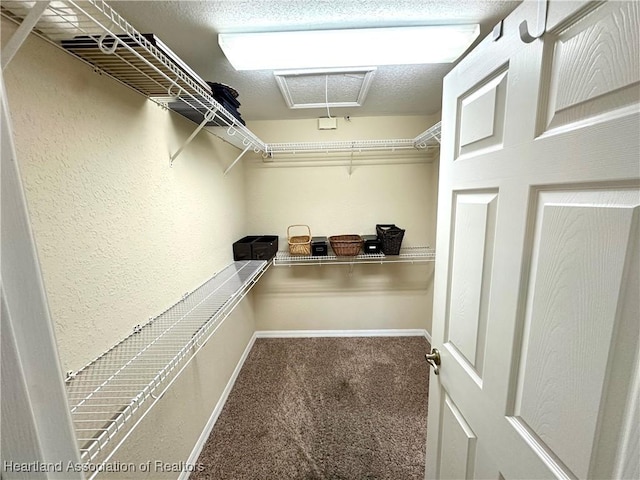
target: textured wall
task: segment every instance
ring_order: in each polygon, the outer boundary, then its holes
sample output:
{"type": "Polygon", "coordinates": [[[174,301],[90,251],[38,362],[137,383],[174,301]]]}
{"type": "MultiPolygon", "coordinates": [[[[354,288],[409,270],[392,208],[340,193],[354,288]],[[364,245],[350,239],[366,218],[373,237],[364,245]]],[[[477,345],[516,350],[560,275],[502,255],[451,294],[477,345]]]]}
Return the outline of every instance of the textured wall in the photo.
{"type": "MultiPolygon", "coordinates": [[[[78,369],[132,331],[133,326],[147,321],[232,261],[231,243],[244,234],[244,178],[241,163],[224,178],[222,171],[236,156],[238,150],[212,136],[201,132],[170,168],[169,156],[193,130],[196,125],[161,108],[108,77],[95,74],[90,67],[32,35],[4,73],[14,125],[16,144],[38,251],[64,370],[78,369]]],[[[3,37],[13,27],[3,20],[3,37]]]]}
{"type": "MultiPolygon", "coordinates": [[[[246,166],[247,188],[246,200],[248,232],[280,235],[280,250],[287,249],[286,233],[288,225],[300,223],[309,224],[313,235],[374,234],[376,223],[394,223],[406,229],[403,246],[434,246],[438,162],[417,163],[414,155],[385,154],[395,163],[389,165],[356,163],[349,176],[349,155],[332,156],[330,161],[324,153],[309,158],[300,155],[288,162],[276,161],[272,163],[249,161],[246,166]]],[[[345,329],[424,328],[431,332],[431,312],[433,265],[357,265],[350,274],[347,266],[302,266],[272,269],[254,291],[257,329],[345,329]]],[[[438,121],[438,117],[392,117],[362,118],[354,117],[349,122],[339,117],[337,131],[318,131],[317,120],[252,122],[249,127],[266,142],[301,141],[330,141],[352,139],[412,138],[438,121]]],[[[381,155],[358,154],[358,159],[380,164],[381,155]]]]}
{"type": "MultiPolygon", "coordinates": [[[[64,370],[76,370],[131,332],[133,326],[153,317],[231,261],[231,242],[248,233],[275,233],[284,238],[288,223],[309,222],[316,233],[372,233],[376,221],[392,221],[407,228],[407,245],[433,244],[434,234],[437,165],[357,166],[350,177],[344,167],[268,168],[250,154],[225,177],[221,173],[236,157],[239,151],[212,136],[200,133],[170,169],[169,158],[196,125],[147,101],[143,97],[36,37],[30,37],[4,73],[19,159],[45,284],[64,370]]],[[[430,328],[432,266],[364,266],[349,275],[347,269],[272,269],[218,333],[113,459],[137,463],[157,459],[170,462],[185,461],[250,337],[257,324],[259,329],[430,328]]],[[[355,120],[318,138],[315,120],[296,123],[256,122],[256,133],[268,141],[305,141],[350,138],[412,138],[436,120],[423,117],[355,120]]],[[[2,20],[3,41],[13,30],[13,25],[2,20]]]]}
{"type": "Polygon", "coordinates": [[[244,300],[197,355],[191,364],[153,408],[143,422],[135,429],[122,448],[116,452],[111,462],[116,463],[137,465],[151,461],[152,467],[149,473],[138,471],[131,473],[104,474],[100,478],[126,480],[139,478],[162,479],[176,479],[179,473],[156,468],[156,462],[167,464],[179,464],[187,460],[193,449],[241,356],[250,340],[255,328],[252,313],[251,301],[244,300]],[[189,412],[180,415],[175,412],[189,412]]]}

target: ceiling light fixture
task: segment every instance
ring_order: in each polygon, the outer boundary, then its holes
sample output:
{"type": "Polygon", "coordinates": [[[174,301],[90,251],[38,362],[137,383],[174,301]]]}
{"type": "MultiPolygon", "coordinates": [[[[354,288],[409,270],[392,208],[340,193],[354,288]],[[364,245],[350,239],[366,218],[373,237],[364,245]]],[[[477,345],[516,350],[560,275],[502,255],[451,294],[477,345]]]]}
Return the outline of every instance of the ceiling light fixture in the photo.
{"type": "Polygon", "coordinates": [[[219,34],[218,43],[229,61],[236,70],[263,70],[297,68],[350,67],[373,65],[394,65],[440,63],[450,63],[460,57],[480,34],[479,25],[427,26],[305,31],[219,34]]]}

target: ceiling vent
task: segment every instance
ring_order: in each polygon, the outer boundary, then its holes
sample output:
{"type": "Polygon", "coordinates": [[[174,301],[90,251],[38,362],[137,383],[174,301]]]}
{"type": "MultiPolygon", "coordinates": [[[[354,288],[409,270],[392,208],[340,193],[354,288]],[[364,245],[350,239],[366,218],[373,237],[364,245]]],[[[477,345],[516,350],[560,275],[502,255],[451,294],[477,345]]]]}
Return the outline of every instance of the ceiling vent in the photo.
{"type": "Polygon", "coordinates": [[[304,109],[332,107],[358,107],[363,105],[377,67],[364,67],[362,68],[311,70],[297,70],[275,71],[274,75],[283,96],[289,108],[294,109],[304,109]]]}

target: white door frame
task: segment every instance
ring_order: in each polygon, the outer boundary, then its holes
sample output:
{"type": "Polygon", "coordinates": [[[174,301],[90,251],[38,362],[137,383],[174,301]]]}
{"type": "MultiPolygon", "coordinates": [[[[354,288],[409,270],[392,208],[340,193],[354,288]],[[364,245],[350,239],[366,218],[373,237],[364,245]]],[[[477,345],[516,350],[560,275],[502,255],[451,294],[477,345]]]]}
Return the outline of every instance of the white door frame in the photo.
{"type": "Polygon", "coordinates": [[[83,479],[83,473],[68,470],[70,463],[80,465],[80,458],[68,405],[54,331],[47,301],[12,135],[12,129],[3,74],[0,78],[1,127],[0,210],[0,281],[2,340],[2,478],[20,478],[83,479]],[[28,463],[26,472],[15,463],[28,463]]]}

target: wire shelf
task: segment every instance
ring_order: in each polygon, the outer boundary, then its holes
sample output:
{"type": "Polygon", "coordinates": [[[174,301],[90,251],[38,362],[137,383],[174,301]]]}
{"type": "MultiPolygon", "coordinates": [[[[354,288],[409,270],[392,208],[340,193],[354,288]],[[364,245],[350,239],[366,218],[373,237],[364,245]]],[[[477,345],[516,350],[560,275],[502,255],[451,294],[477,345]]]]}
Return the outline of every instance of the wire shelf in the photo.
{"type": "MultiPolygon", "coordinates": [[[[163,106],[180,105],[193,110],[196,117],[208,115],[215,124],[230,127],[215,133],[222,138],[238,134],[246,146],[250,145],[258,152],[265,152],[265,144],[234,117],[218,102],[212,97],[210,87],[159,40],[149,34],[141,34],[102,0],[62,0],[51,2],[33,29],[35,33],[70,52],[99,70],[145,95],[163,106]]],[[[34,2],[3,0],[1,7],[2,15],[18,23],[22,22],[30,12],[34,2]]]]}
{"type": "Polygon", "coordinates": [[[401,151],[412,150],[439,150],[440,144],[440,139],[441,123],[439,122],[413,139],[396,139],[366,140],[315,142],[295,142],[269,143],[265,144],[265,155],[272,157],[279,154],[291,154],[345,152],[401,151]]]}
{"type": "MultiPolygon", "coordinates": [[[[210,87],[162,42],[150,34],[141,34],[102,0],[57,0],[51,2],[38,21],[34,29],[35,33],[63,48],[94,67],[143,94],[157,103],[182,115],[196,123],[214,127],[208,130],[241,150],[249,148],[267,158],[281,155],[340,152],[362,153],[379,151],[438,150],[440,142],[440,122],[413,139],[364,140],[325,142],[312,142],[264,143],[212,97],[210,87]]],[[[20,24],[31,10],[34,2],[3,0],[0,11],[2,15],[20,24]]]]}
{"type": "Polygon", "coordinates": [[[389,140],[365,140],[345,141],[323,142],[302,142],[296,143],[292,142],[284,143],[270,143],[266,144],[266,153],[270,155],[280,153],[288,153],[293,154],[297,153],[318,152],[341,152],[391,150],[405,150],[414,148],[414,142],[410,139],[391,139],[389,140]]]}
{"type": "Polygon", "coordinates": [[[102,453],[110,456],[125,438],[125,433],[135,428],[143,413],[147,411],[179,374],[261,276],[269,265],[267,261],[239,261],[230,265],[176,304],[143,326],[137,326],[132,334],[77,372],[69,374],[65,385],[82,461],[90,461],[102,453]],[[114,446],[114,440],[121,440],[114,446]]]}
{"type": "Polygon", "coordinates": [[[440,144],[441,134],[441,122],[439,122],[434,125],[428,129],[417,136],[413,141],[416,148],[421,149],[426,149],[435,147],[439,148],[440,144]]]}
{"type": "Polygon", "coordinates": [[[435,261],[435,249],[428,247],[408,247],[400,249],[400,255],[368,254],[363,253],[353,257],[349,257],[337,256],[332,253],[326,256],[304,256],[292,255],[287,251],[278,251],[273,261],[274,266],[314,265],[335,264],[351,265],[356,264],[409,263],[418,263],[431,262],[435,261]]]}

